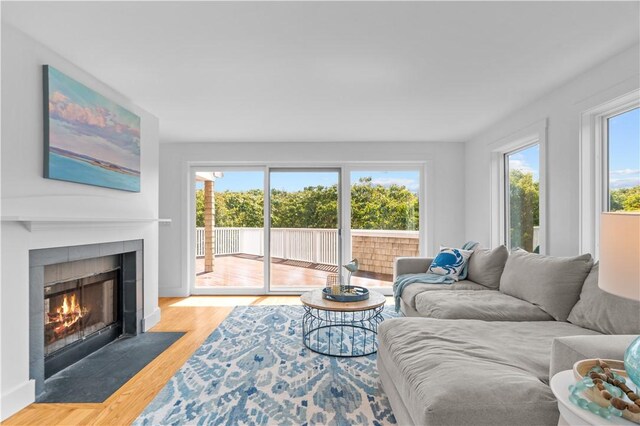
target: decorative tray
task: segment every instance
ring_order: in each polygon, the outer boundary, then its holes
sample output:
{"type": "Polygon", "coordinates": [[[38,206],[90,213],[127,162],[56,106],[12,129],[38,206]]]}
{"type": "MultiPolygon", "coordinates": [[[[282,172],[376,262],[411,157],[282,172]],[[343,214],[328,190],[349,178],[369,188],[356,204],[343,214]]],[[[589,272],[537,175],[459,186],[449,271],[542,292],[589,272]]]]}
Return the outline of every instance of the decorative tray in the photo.
{"type": "Polygon", "coordinates": [[[618,415],[632,422],[640,424],[640,403],[635,385],[629,378],[625,370],[623,361],[604,359],[586,359],[575,363],[573,369],[574,376],[578,382],[586,381],[587,385],[582,392],[586,399],[606,409],[612,406],[622,412],[618,415]],[[597,367],[601,373],[593,373],[593,369],[597,367]]]}
{"type": "Polygon", "coordinates": [[[331,288],[323,288],[322,293],[323,300],[325,299],[337,302],[355,302],[369,299],[369,290],[365,288],[357,286],[350,286],[342,292],[337,294],[331,292],[331,288]]]}

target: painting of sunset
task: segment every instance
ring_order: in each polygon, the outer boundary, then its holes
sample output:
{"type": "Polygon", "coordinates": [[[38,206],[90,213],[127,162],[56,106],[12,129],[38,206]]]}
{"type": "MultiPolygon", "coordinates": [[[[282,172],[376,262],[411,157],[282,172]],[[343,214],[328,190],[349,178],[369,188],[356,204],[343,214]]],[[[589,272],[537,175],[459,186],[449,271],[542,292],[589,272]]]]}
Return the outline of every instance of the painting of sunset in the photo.
{"type": "Polygon", "coordinates": [[[44,177],[52,179],[61,180],[136,192],[140,192],[140,117],[113,102],[50,66],[44,65],[44,84],[45,106],[44,110],[45,134],[44,177]]]}

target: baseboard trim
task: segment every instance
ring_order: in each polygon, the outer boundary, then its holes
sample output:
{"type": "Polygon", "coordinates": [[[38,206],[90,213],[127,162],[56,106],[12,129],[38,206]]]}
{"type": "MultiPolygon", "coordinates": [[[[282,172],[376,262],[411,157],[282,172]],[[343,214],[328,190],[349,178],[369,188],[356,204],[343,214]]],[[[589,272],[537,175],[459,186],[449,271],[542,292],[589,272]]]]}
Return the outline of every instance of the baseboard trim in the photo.
{"type": "Polygon", "coordinates": [[[161,310],[158,306],[151,314],[145,317],[144,317],[142,326],[144,332],[148,331],[150,329],[154,326],[160,321],[161,315],[161,310]]]}
{"type": "Polygon", "coordinates": [[[0,421],[3,421],[29,405],[35,401],[35,380],[29,380],[1,395],[0,398],[0,421]]]}
{"type": "Polygon", "coordinates": [[[172,288],[159,288],[159,297],[186,297],[190,296],[189,292],[186,290],[182,288],[178,287],[174,287],[172,288]]]}

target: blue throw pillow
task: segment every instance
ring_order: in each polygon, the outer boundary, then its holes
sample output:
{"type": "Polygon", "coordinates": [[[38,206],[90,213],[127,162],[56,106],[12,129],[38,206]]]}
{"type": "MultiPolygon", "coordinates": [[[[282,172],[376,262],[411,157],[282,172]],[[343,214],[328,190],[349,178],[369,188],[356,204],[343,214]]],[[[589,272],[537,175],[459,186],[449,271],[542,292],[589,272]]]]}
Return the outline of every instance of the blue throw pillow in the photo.
{"type": "Polygon", "coordinates": [[[448,276],[452,278],[456,281],[458,281],[463,270],[468,260],[474,251],[470,250],[466,250],[455,248],[441,247],[439,253],[433,261],[427,272],[439,275],[448,276]]]}

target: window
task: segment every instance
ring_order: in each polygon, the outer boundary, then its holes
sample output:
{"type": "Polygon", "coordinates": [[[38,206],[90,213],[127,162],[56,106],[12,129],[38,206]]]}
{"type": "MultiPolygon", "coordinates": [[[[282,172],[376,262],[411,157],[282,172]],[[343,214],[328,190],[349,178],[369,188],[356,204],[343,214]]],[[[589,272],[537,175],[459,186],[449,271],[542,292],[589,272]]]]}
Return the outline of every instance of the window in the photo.
{"type": "Polygon", "coordinates": [[[520,150],[504,154],[505,176],[505,242],[508,248],[521,248],[527,251],[540,253],[540,207],[539,197],[540,193],[540,170],[539,166],[540,146],[536,144],[520,150]]]}
{"type": "Polygon", "coordinates": [[[640,211],[640,90],[636,90],[585,111],[581,114],[580,145],[580,249],[582,253],[590,253],[597,259],[599,255],[599,233],[600,214],[605,211],[640,211]]]}
{"type": "Polygon", "coordinates": [[[520,248],[534,253],[547,254],[546,239],[546,207],[545,168],[547,119],[535,123],[491,144],[492,153],[491,196],[491,247],[503,244],[510,249],[520,248]]]}
{"type": "Polygon", "coordinates": [[[606,200],[606,210],[614,212],[619,211],[640,211],[640,108],[635,108],[607,118],[606,148],[607,152],[605,166],[607,171],[606,200]]]}

